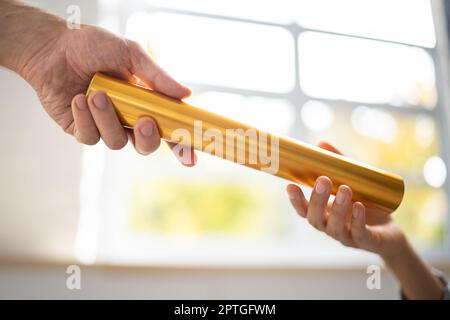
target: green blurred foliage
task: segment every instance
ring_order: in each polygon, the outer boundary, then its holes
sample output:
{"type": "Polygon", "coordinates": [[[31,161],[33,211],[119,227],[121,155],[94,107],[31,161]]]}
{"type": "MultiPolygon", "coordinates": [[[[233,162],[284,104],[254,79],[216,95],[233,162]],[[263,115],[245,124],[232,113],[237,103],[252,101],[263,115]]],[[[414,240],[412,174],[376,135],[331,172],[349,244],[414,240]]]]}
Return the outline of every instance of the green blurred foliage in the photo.
{"type": "Polygon", "coordinates": [[[131,229],[136,232],[146,232],[182,235],[203,235],[207,234],[220,235],[230,235],[244,237],[264,236],[282,233],[282,224],[280,202],[276,195],[269,195],[265,189],[243,184],[224,182],[218,182],[194,181],[190,182],[176,181],[157,181],[149,182],[139,181],[134,185],[131,202],[131,229]]]}
{"type": "Polygon", "coordinates": [[[393,217],[408,234],[411,239],[420,246],[427,247],[440,245],[443,240],[447,218],[447,199],[444,191],[425,186],[409,186],[407,185],[403,202],[399,208],[393,213],[393,217]]]}

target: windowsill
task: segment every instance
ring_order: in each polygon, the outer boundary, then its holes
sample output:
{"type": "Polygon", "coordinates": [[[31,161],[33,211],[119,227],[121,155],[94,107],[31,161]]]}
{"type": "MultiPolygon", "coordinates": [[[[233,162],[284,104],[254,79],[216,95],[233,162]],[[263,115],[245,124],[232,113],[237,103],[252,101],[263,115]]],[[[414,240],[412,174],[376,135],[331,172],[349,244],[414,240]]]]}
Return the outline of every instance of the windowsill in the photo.
{"type": "MultiPolygon", "coordinates": [[[[140,263],[119,261],[111,262],[96,262],[92,264],[85,264],[75,260],[60,260],[48,258],[38,258],[0,257],[0,269],[11,266],[16,267],[48,268],[61,267],[65,268],[70,265],[78,265],[86,268],[116,270],[144,270],[167,271],[220,271],[224,272],[231,271],[247,271],[274,272],[281,271],[285,272],[306,271],[314,271],[323,272],[330,271],[345,272],[366,269],[368,265],[375,264],[384,269],[384,265],[381,259],[373,254],[373,258],[369,261],[356,260],[344,263],[320,263],[319,260],[300,263],[283,264],[269,263],[249,263],[245,264],[241,263],[228,264],[200,263],[176,263],[178,264],[162,263],[158,264],[145,262],[140,263]]],[[[426,262],[435,268],[444,271],[450,271],[450,259],[429,258],[426,262]]]]}

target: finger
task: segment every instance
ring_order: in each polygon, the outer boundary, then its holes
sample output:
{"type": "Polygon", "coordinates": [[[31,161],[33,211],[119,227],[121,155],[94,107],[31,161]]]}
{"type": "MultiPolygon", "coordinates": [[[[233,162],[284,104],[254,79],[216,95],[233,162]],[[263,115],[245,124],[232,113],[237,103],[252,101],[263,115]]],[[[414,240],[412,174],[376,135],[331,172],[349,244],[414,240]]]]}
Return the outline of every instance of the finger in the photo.
{"type": "Polygon", "coordinates": [[[192,148],[187,147],[173,142],[167,142],[168,145],[171,149],[178,160],[185,166],[190,167],[194,166],[197,162],[197,156],[192,148]]]}
{"type": "Polygon", "coordinates": [[[310,224],[319,230],[324,231],[326,226],[327,214],[326,210],[332,186],[331,180],[328,177],[322,176],[317,179],[310,199],[308,208],[307,213],[307,218],[310,224]]]}
{"type": "Polygon", "coordinates": [[[340,151],[330,144],[326,142],[320,142],[319,145],[320,148],[333,152],[333,153],[342,154],[340,151]]]}
{"type": "Polygon", "coordinates": [[[131,70],[133,74],[134,74],[147,85],[156,91],[160,92],[177,99],[181,99],[190,96],[191,92],[188,88],[175,80],[165,71],[150,58],[140,46],[139,44],[130,41],[129,45],[131,56],[132,69],[131,70]]]}
{"type": "Polygon", "coordinates": [[[358,247],[367,247],[371,240],[371,232],[367,229],[366,222],[365,207],[361,202],[357,202],[353,204],[352,212],[351,235],[352,239],[358,247]]]}
{"type": "Polygon", "coordinates": [[[126,144],[128,140],[127,134],[121,124],[109,98],[104,92],[96,91],[90,94],[88,98],[88,105],[94,120],[102,138],[105,143],[110,149],[115,150],[123,148],[126,144]]]}
{"type": "Polygon", "coordinates": [[[335,239],[339,241],[345,245],[351,245],[351,239],[349,227],[349,215],[351,214],[352,206],[352,191],[349,187],[345,185],[341,185],[338,189],[335,199],[333,203],[331,211],[327,221],[326,233],[335,239]]]}
{"type": "Polygon", "coordinates": [[[144,117],[139,119],[136,123],[133,130],[133,144],[135,148],[139,153],[143,155],[147,155],[155,151],[159,147],[161,139],[158,129],[154,120],[148,117],[144,117]]]}
{"type": "Polygon", "coordinates": [[[134,132],[132,128],[124,128],[126,133],[128,137],[128,141],[130,141],[130,142],[135,149],[136,149],[135,143],[135,139],[134,132]]]}
{"type": "Polygon", "coordinates": [[[292,205],[296,211],[301,217],[305,218],[307,214],[308,204],[308,202],[303,193],[300,187],[297,186],[292,184],[289,184],[286,189],[287,192],[292,205]]]}
{"type": "Polygon", "coordinates": [[[97,143],[100,138],[100,134],[97,128],[88,106],[86,98],[84,94],[77,94],[72,100],[72,113],[75,125],[73,134],[77,140],[81,143],[89,145],[93,145],[97,143]]]}

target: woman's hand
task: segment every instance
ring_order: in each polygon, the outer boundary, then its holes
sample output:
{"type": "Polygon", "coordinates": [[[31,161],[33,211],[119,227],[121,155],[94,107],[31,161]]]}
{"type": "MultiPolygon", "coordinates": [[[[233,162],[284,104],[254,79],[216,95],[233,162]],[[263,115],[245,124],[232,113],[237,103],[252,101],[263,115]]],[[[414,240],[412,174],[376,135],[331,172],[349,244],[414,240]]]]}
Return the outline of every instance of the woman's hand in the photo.
{"type": "MultiPolygon", "coordinates": [[[[300,216],[307,219],[310,224],[320,231],[324,232],[341,243],[346,246],[367,250],[378,254],[387,259],[394,256],[406,246],[406,239],[402,231],[395,223],[388,214],[373,209],[369,210],[360,202],[352,203],[352,191],[347,185],[340,185],[334,201],[329,200],[332,187],[332,182],[328,177],[322,176],[317,179],[309,201],[305,197],[302,191],[298,186],[291,184],[287,186],[287,190],[291,203],[300,216]]],[[[337,149],[326,143],[320,143],[319,147],[336,153],[340,153],[337,149]]]]}
{"type": "MultiPolygon", "coordinates": [[[[408,241],[405,235],[388,214],[375,210],[369,210],[360,202],[352,203],[352,190],[346,185],[340,185],[334,201],[329,201],[332,185],[332,181],[327,177],[322,176],[317,179],[309,201],[305,197],[300,188],[292,184],[287,186],[287,191],[292,204],[300,216],[307,219],[312,226],[347,246],[367,250],[379,254],[386,264],[393,272],[399,281],[405,296],[410,299],[440,299],[444,291],[444,286],[422,259],[418,255],[408,241]]],[[[320,143],[319,147],[337,153],[341,153],[328,143],[320,143]]]]}

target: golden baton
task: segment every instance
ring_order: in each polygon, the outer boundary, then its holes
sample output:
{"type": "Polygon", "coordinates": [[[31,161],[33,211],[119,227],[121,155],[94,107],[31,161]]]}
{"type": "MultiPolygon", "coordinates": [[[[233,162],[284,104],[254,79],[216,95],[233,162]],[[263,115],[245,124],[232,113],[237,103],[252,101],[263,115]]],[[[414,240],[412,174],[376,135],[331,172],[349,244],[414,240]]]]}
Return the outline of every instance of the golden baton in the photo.
{"type": "Polygon", "coordinates": [[[149,116],[155,120],[162,138],[171,141],[200,150],[249,167],[268,172],[291,181],[312,187],[317,177],[324,175],[329,177],[333,183],[332,193],[335,194],[340,184],[347,184],[353,191],[353,201],[360,201],[370,208],[376,208],[390,214],[400,205],[404,192],[404,180],[399,176],[311,145],[285,137],[271,134],[258,130],[249,126],[141,87],[98,73],[93,78],[88,89],[87,94],[93,91],[105,91],[110,98],[123,125],[133,127],[140,117],[149,116]],[[276,171],[272,172],[268,169],[267,157],[276,154],[276,171]],[[222,146],[216,142],[220,139],[224,140],[222,146]],[[212,153],[211,145],[217,147],[212,153]],[[233,137],[230,132],[238,133],[233,137]],[[257,141],[251,138],[257,136],[257,141]],[[184,137],[178,133],[185,133],[184,137]]]}

